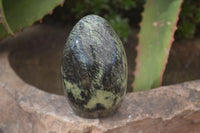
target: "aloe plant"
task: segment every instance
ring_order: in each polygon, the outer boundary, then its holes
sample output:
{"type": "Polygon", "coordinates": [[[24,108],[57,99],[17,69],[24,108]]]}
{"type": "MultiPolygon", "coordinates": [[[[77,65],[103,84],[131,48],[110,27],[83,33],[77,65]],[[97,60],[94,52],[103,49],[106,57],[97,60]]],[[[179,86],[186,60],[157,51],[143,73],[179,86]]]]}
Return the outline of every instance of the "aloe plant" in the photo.
{"type": "Polygon", "coordinates": [[[177,28],[177,23],[179,16],[181,5],[183,1],[181,0],[147,0],[144,7],[143,18],[139,35],[139,42],[137,48],[136,69],[134,73],[135,75],[135,80],[133,84],[133,91],[141,91],[148,90],[152,88],[157,87],[162,83],[162,77],[164,72],[168,57],[171,45],[174,40],[174,34],[177,28]]]}
{"type": "Polygon", "coordinates": [[[14,33],[21,30],[26,27],[30,26],[36,21],[42,19],[43,16],[49,13],[52,13],[52,11],[55,7],[64,2],[64,0],[50,0],[52,1],[46,0],[0,0],[0,39],[1,39],[9,35],[14,35],[14,33]]]}

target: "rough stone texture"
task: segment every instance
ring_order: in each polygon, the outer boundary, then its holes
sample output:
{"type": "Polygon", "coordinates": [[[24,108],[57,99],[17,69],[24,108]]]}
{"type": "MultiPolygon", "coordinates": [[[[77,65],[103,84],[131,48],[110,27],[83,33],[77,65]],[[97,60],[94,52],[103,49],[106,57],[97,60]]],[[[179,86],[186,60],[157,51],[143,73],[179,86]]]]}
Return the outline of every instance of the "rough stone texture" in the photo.
{"type": "Polygon", "coordinates": [[[108,133],[200,133],[200,80],[193,81],[175,85],[157,88],[146,92],[128,93],[118,111],[112,116],[100,119],[86,119],[76,116],[72,111],[64,96],[59,96],[42,91],[26,83],[19,78],[10,66],[8,59],[9,50],[0,46],[0,119],[0,133],[103,133],[101,132],[108,133]]]}

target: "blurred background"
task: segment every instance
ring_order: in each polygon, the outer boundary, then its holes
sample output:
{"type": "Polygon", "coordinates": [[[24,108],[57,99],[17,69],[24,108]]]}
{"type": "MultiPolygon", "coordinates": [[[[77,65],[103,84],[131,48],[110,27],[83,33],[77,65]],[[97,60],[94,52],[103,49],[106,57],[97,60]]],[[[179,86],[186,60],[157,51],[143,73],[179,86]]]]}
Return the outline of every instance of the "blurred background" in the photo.
{"type": "MultiPolygon", "coordinates": [[[[0,42],[0,48],[10,49],[9,60],[12,67],[19,76],[26,82],[48,92],[63,95],[60,71],[60,65],[63,48],[69,33],[74,25],[84,16],[90,14],[96,14],[101,16],[108,20],[122,40],[127,54],[129,68],[128,77],[128,92],[132,91],[132,84],[134,80],[135,58],[137,53],[136,48],[138,41],[137,35],[140,29],[140,25],[142,18],[142,14],[145,0],[90,0],[66,0],[65,2],[58,6],[51,12],[40,20],[34,23],[32,27],[20,30],[24,32],[18,32],[13,39],[13,37],[9,37],[0,42]]],[[[172,46],[163,79],[163,85],[173,84],[191,80],[200,79],[200,0],[193,1],[185,0],[183,4],[178,23],[178,28],[175,34],[175,41],[172,46]]],[[[15,15],[10,17],[10,19],[15,17],[15,15]]],[[[20,12],[23,8],[19,8],[20,12]]],[[[10,13],[8,9],[6,13],[10,13]]]]}
{"type": "MultiPolygon", "coordinates": [[[[123,41],[127,41],[128,37],[131,33],[131,29],[134,28],[139,29],[139,23],[141,22],[144,3],[145,3],[145,0],[117,0],[113,1],[109,0],[75,0],[77,1],[72,0],[68,0],[64,3],[63,7],[60,6],[55,9],[52,15],[49,15],[45,16],[43,22],[46,23],[50,23],[61,22],[65,24],[68,24],[73,25],[80,19],[84,16],[90,14],[96,14],[101,16],[107,19],[118,34],[123,40],[123,41]]],[[[193,1],[189,0],[185,0],[182,6],[182,7],[178,24],[178,30],[176,31],[175,38],[178,39],[192,39],[195,37],[199,36],[200,32],[200,2],[199,0],[193,1]]]]}

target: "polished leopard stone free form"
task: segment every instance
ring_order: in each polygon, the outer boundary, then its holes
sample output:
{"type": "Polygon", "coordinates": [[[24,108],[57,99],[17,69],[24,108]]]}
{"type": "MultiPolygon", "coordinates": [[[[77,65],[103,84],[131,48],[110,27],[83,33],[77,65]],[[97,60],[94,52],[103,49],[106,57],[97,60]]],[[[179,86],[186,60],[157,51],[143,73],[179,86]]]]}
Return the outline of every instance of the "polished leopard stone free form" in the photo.
{"type": "Polygon", "coordinates": [[[62,76],[63,81],[64,91],[71,106],[75,113],[81,116],[86,117],[92,118],[108,116],[115,112],[115,111],[119,106],[126,93],[127,81],[127,60],[123,45],[119,38],[115,32],[105,19],[95,15],[88,15],[80,20],[74,27],[71,32],[67,40],[63,53],[61,70],[62,76]]]}

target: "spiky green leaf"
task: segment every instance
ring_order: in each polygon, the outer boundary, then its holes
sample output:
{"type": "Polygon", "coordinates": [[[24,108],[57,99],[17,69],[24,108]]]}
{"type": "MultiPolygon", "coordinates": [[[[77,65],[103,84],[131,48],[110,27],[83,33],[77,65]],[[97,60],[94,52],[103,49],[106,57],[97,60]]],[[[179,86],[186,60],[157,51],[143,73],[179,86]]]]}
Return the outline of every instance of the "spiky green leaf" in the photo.
{"type": "Polygon", "coordinates": [[[172,43],[174,39],[173,37],[175,32],[179,14],[182,1],[183,0],[147,0],[145,4],[142,23],[141,22],[141,27],[139,35],[139,42],[137,50],[138,54],[136,59],[136,63],[135,80],[133,86],[133,90],[136,91],[142,91],[157,87],[161,84],[162,80],[163,73],[166,65],[169,52],[172,43]]]}
{"type": "Polygon", "coordinates": [[[6,22],[6,26],[4,23],[4,29],[1,25],[0,28],[0,38],[4,37],[5,35],[5,30],[6,28],[8,33],[11,31],[15,32],[20,30],[26,27],[31,26],[34,22],[43,18],[43,16],[51,12],[57,6],[63,2],[63,0],[0,0],[1,2],[1,15],[3,12],[4,17],[3,18],[3,22],[6,22]],[[9,31],[8,29],[9,27],[10,29],[9,31]]]}

